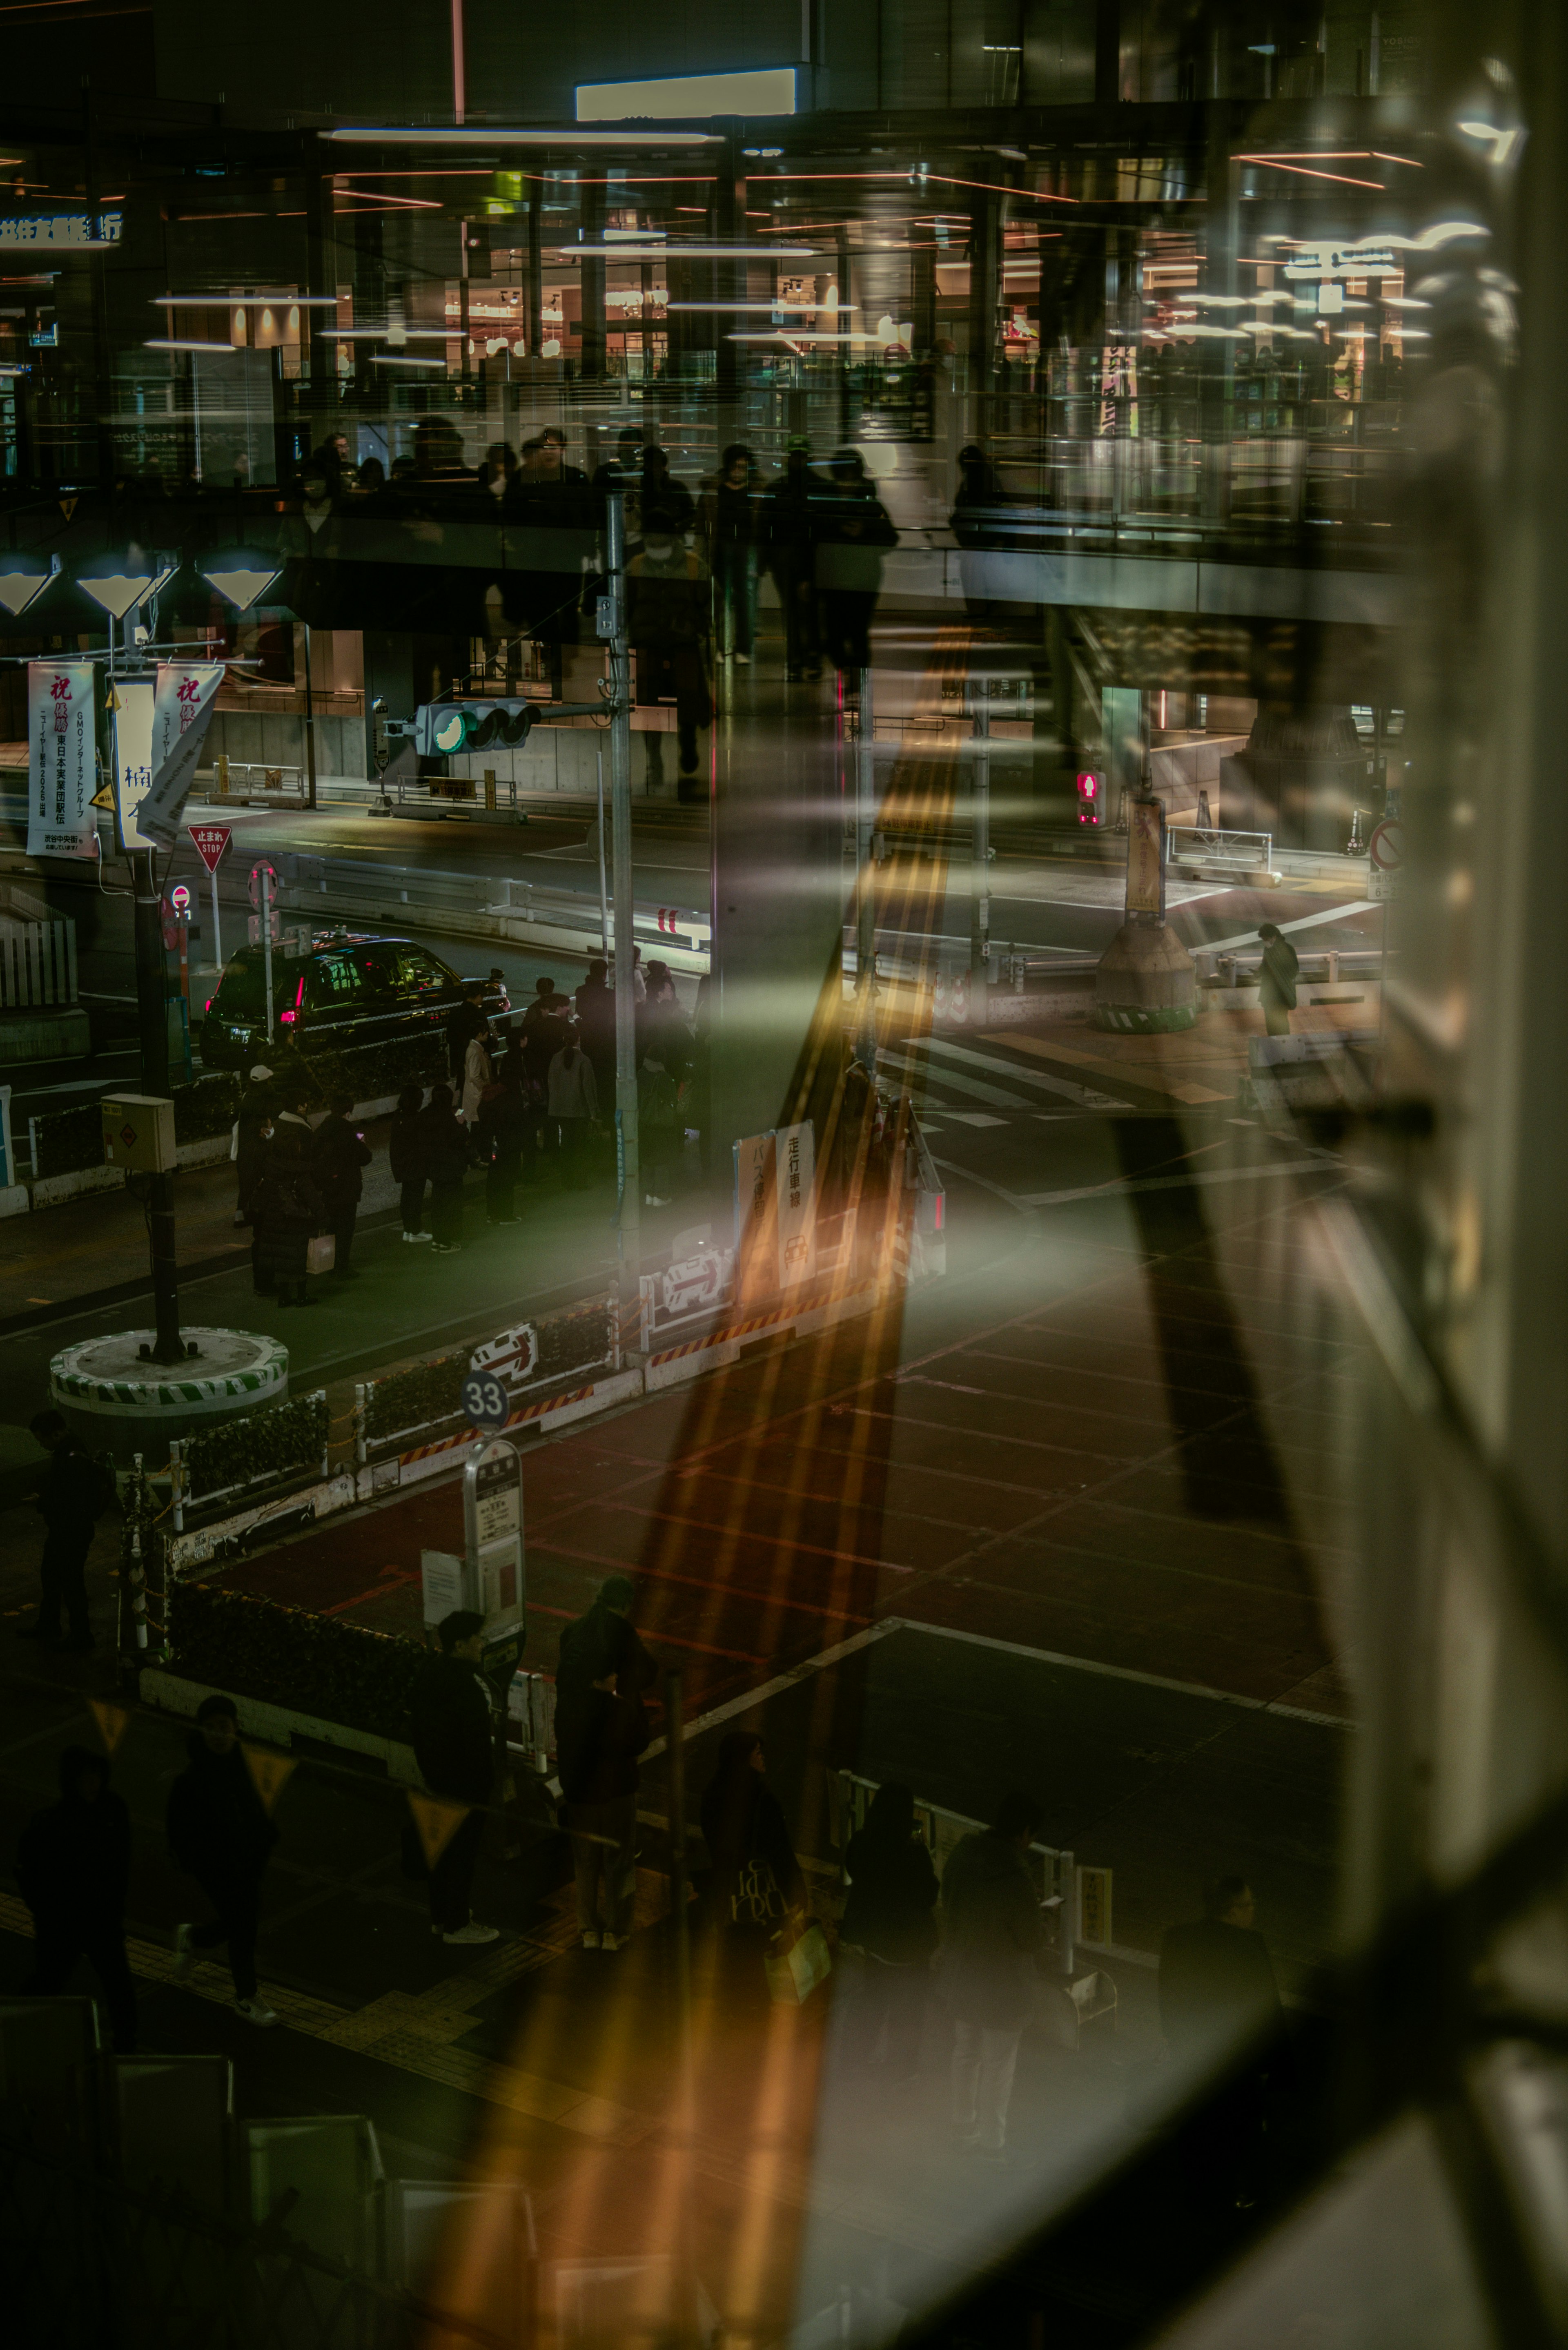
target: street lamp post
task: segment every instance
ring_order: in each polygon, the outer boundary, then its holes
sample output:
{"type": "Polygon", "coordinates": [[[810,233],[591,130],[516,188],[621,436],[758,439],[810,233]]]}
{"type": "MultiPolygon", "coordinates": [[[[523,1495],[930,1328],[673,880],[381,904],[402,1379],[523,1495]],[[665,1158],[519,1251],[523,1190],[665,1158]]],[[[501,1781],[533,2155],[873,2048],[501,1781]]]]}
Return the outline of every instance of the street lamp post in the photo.
{"type": "MultiPolygon", "coordinates": [[[[170,1098],[166,971],[156,850],[142,847],[126,849],[132,878],[134,955],[142,1094],[170,1098]]],[[[151,1359],[168,1366],[186,1359],[187,1349],[180,1330],[172,1172],[149,1176],[148,1216],[155,1326],[151,1359]]],[[[116,632],[122,631],[129,651],[133,642],[134,615],[174,573],[178,558],[131,552],[121,567],[79,579],[80,588],[104,610],[109,619],[111,700],[116,632]]]]}
{"type": "Polygon", "coordinates": [[[638,1313],[640,1293],[640,1176],[639,1145],[632,849],[630,792],[630,666],[626,609],[624,495],[613,489],[607,497],[606,529],[612,715],[610,733],[616,1038],[616,1102],[620,1185],[619,1243],[620,1316],[623,1343],[629,1318],[638,1313]]]}

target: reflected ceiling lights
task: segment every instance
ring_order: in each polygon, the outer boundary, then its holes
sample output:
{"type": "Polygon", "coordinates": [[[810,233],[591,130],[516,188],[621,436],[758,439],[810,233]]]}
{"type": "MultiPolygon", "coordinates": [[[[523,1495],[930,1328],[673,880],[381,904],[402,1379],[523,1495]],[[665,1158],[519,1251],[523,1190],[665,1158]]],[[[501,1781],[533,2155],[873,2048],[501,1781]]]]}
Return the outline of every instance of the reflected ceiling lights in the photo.
{"type": "Polygon", "coordinates": [[[641,145],[659,147],[722,143],[722,134],[688,130],[597,130],[569,126],[535,129],[421,128],[340,128],[318,133],[323,140],[341,144],[487,149],[508,145],[538,145],[627,147],[641,145]]]}
{"type": "Polygon", "coordinates": [[[57,554],[47,558],[13,556],[0,559],[0,607],[16,618],[26,611],[60,571],[61,564],[57,554]]]}
{"type": "Polygon", "coordinates": [[[87,595],[115,620],[122,620],[136,608],[159,592],[178,568],[179,559],[176,555],[153,554],[142,555],[139,551],[135,556],[127,556],[122,567],[88,577],[79,577],[78,584],[87,595]]]}
{"type": "Polygon", "coordinates": [[[816,248],[752,244],[722,244],[682,242],[679,244],[634,245],[620,244],[597,245],[576,244],[557,249],[559,257],[566,260],[582,258],[635,260],[675,258],[738,259],[755,260],[816,258],[816,248]]]}
{"type": "Polygon", "coordinates": [[[244,549],[213,558],[202,567],[202,576],[241,613],[249,608],[281,575],[277,568],[266,565],[257,554],[244,549]]]}

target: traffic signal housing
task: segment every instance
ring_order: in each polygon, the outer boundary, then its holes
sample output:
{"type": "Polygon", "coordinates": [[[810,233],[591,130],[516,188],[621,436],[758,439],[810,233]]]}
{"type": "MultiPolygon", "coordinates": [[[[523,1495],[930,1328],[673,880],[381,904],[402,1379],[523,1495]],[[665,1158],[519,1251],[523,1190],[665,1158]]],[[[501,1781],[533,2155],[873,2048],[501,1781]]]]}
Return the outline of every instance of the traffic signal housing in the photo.
{"type": "Polygon", "coordinates": [[[439,702],[419,705],[413,723],[414,751],[423,757],[452,756],[496,745],[515,748],[525,744],[538,710],[537,703],[523,700],[472,700],[457,702],[439,702]]]}
{"type": "Polygon", "coordinates": [[[1082,826],[1098,828],[1104,825],[1105,816],[1106,778],[1102,771],[1085,770],[1078,773],[1075,779],[1076,820],[1082,826]]]}

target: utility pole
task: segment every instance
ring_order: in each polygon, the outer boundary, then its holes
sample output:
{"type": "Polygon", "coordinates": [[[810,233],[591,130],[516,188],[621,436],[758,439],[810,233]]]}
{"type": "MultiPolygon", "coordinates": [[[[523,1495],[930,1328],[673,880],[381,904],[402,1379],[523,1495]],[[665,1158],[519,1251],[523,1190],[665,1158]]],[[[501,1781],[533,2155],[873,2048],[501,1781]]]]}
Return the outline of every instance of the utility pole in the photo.
{"type": "Polygon", "coordinates": [[[308,797],[308,806],[314,811],[317,805],[316,744],[314,726],[310,632],[310,627],[307,621],[304,626],[305,708],[304,723],[308,797]]]}
{"type": "Polygon", "coordinates": [[[869,664],[858,671],[858,733],[857,746],[857,989],[856,1055],[869,1071],[874,1070],[876,1055],[876,873],[875,843],[876,795],[873,675],[869,664]]]}
{"type": "Polygon", "coordinates": [[[970,1018],[976,1024],[986,1017],[989,974],[989,936],[990,916],[989,877],[990,847],[989,833],[990,679],[982,677],[970,681],[969,691],[972,717],[970,1018]]]}
{"type": "MultiPolygon", "coordinates": [[[[167,1009],[161,898],[157,882],[156,850],[140,848],[130,853],[134,891],[134,944],[142,1094],[162,1099],[170,1099],[167,1009]]],[[[187,1348],[180,1331],[172,1171],[151,1174],[148,1211],[156,1336],[151,1359],[167,1365],[186,1360],[187,1348]]]]}
{"type": "Polygon", "coordinates": [[[622,1344],[639,1306],[641,1194],[639,1142],[630,771],[631,679],[626,609],[624,492],[612,488],[605,504],[612,718],[610,732],[616,1040],[616,1108],[620,1191],[619,1227],[619,1294],[622,1344]]]}

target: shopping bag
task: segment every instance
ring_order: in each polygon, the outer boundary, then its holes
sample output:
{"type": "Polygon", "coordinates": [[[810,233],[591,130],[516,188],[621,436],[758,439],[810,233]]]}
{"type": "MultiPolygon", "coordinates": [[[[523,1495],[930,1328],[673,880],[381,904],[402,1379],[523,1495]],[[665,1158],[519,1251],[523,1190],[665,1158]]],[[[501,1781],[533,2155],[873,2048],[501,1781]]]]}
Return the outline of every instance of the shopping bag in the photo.
{"type": "Polygon", "coordinates": [[[731,1901],[732,1921],[738,1925],[758,1927],[772,1924],[784,1914],[784,1902],[770,1863],[764,1858],[754,1858],[741,1869],[731,1901]]]}
{"type": "Polygon", "coordinates": [[[832,1970],[832,1958],[820,1925],[809,1921],[791,1944],[768,1952],[764,1964],[772,1999],[780,2003],[802,2004],[832,1970]]]}
{"type": "Polygon", "coordinates": [[[307,1274],[313,1274],[327,1273],[334,1269],[336,1243],[334,1233],[312,1235],[307,1244],[306,1263],[307,1274]]]}

